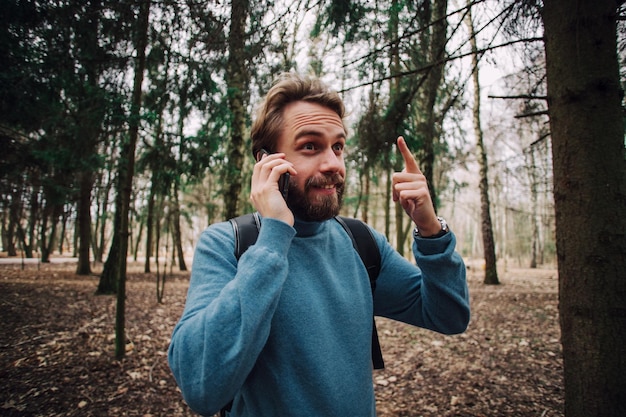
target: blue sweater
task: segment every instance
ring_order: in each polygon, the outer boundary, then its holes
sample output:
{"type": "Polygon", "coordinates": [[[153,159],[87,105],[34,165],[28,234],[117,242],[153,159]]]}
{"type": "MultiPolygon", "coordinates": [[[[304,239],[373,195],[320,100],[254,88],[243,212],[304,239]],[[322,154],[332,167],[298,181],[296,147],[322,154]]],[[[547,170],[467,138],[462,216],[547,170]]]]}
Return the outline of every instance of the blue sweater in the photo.
{"type": "Polygon", "coordinates": [[[367,273],[344,228],[334,220],[310,223],[297,221],[294,227],[273,219],[264,219],[257,241],[236,261],[232,226],[228,222],[216,223],[205,230],[197,244],[185,309],[173,333],[168,355],[169,363],[184,398],[192,409],[202,415],[212,415],[234,398],[231,416],[376,416],[372,379],[371,350],[372,313],[447,334],[459,333],[465,330],[469,321],[469,301],[463,261],[454,250],[455,238],[452,233],[433,239],[415,239],[413,250],[419,268],[399,255],[380,233],[373,231],[381,252],[381,268],[373,302],[367,273]]]}

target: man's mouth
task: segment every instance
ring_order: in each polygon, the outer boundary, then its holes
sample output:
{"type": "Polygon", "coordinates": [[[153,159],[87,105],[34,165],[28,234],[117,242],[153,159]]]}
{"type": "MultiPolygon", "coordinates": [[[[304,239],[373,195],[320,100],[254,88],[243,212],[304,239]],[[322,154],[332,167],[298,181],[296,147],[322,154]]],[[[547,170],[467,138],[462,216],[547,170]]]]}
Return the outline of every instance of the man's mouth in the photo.
{"type": "Polygon", "coordinates": [[[305,188],[321,195],[331,195],[335,194],[340,193],[343,187],[343,178],[337,174],[333,174],[335,175],[330,175],[312,178],[307,181],[305,188]]]}
{"type": "Polygon", "coordinates": [[[310,187],[310,190],[320,195],[328,195],[335,194],[337,188],[335,184],[327,184],[325,185],[314,185],[310,187]]]}
{"type": "Polygon", "coordinates": [[[323,184],[317,183],[319,184],[311,184],[309,188],[323,190],[325,191],[329,191],[337,189],[339,187],[339,183],[321,183],[323,184]]]}

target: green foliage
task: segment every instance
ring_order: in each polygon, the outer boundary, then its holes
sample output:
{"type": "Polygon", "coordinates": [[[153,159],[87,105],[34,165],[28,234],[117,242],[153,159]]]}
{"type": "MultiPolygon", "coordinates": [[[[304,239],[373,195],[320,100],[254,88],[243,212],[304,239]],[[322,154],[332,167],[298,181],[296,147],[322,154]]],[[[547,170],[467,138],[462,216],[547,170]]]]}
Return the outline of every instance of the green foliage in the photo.
{"type": "MultiPolygon", "coordinates": [[[[443,127],[462,106],[463,83],[447,73],[435,94],[432,118],[428,117],[425,80],[433,63],[432,36],[434,1],[410,0],[367,2],[360,0],[320,2],[249,2],[242,56],[246,71],[240,84],[244,123],[243,134],[245,162],[233,167],[228,151],[233,126],[228,101],[232,86],[226,72],[229,55],[230,6],[229,2],[153,2],[140,120],[130,120],[132,82],[137,2],[106,0],[6,1],[0,19],[0,144],[7,151],[0,155],[0,188],[4,198],[12,188],[26,190],[20,198],[27,199],[29,194],[64,195],[68,209],[75,210],[79,179],[86,172],[98,181],[93,194],[94,207],[100,203],[96,219],[110,218],[111,197],[108,192],[115,175],[110,173],[120,160],[120,147],[131,123],[140,122],[136,187],[145,187],[153,183],[159,198],[167,200],[176,189],[181,190],[180,204],[203,208],[210,220],[220,217],[224,191],[224,173],[228,170],[240,176],[243,186],[238,198],[251,210],[247,199],[250,173],[249,140],[247,136],[255,104],[282,71],[312,69],[336,88],[343,88],[351,120],[347,165],[362,183],[375,184],[380,193],[388,176],[399,162],[394,147],[397,135],[403,135],[420,162],[429,155],[434,156],[434,184],[441,193],[450,180],[446,175],[467,156],[467,146],[453,146],[450,137],[454,134],[463,145],[467,135],[443,127]],[[314,41],[316,51],[306,55],[314,41]],[[301,40],[307,32],[314,40],[301,40]],[[331,63],[326,52],[333,52],[331,63]]],[[[365,197],[346,194],[346,204],[357,206],[365,197]]],[[[196,221],[205,214],[185,213],[196,221]]],[[[138,212],[146,202],[137,197],[138,212]]]]}
{"type": "Polygon", "coordinates": [[[392,133],[387,131],[384,119],[384,105],[376,95],[372,92],[366,105],[366,109],[359,121],[356,128],[356,136],[358,140],[358,145],[360,150],[364,156],[366,166],[371,167],[382,164],[384,166],[389,163],[389,159],[392,147],[395,142],[395,138],[392,133]]]}
{"type": "Polygon", "coordinates": [[[346,41],[351,42],[356,40],[361,37],[366,35],[363,30],[362,22],[372,7],[366,2],[342,0],[332,0],[326,6],[324,12],[320,13],[311,32],[311,37],[316,38],[327,29],[334,36],[338,36],[340,32],[344,32],[346,41]]]}

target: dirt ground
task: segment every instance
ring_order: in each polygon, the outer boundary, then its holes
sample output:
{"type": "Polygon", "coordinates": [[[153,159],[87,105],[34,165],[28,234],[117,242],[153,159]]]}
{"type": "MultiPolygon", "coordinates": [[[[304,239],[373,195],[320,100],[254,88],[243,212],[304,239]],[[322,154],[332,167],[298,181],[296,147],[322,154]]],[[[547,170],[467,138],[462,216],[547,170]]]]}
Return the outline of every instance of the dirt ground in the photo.
{"type": "MultiPolygon", "coordinates": [[[[163,304],[156,303],[155,275],[143,274],[139,268],[128,270],[126,323],[128,343],[126,358],[119,362],[113,359],[115,300],[109,296],[94,296],[98,277],[79,277],[74,274],[75,265],[58,263],[42,265],[0,265],[0,380],[0,416],[194,416],[182,399],[167,365],[166,352],[172,330],[182,311],[188,282],[188,274],[178,274],[168,277],[163,304]]],[[[378,413],[380,417],[403,416],[531,416],[544,417],[563,416],[563,378],[557,304],[557,272],[553,269],[511,269],[501,273],[502,286],[483,286],[480,272],[469,271],[472,309],[472,318],[468,332],[457,336],[445,336],[386,320],[376,319],[387,368],[374,373],[378,413]]]]}

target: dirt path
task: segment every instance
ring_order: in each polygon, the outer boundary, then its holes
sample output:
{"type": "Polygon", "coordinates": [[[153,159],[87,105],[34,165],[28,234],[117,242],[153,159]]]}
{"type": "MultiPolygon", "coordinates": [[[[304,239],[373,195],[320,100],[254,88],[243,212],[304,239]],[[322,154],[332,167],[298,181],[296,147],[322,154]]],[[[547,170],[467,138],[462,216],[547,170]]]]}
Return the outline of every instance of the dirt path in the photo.
{"type": "MultiPolygon", "coordinates": [[[[179,274],[167,280],[164,304],[156,303],[155,277],[130,269],[127,293],[127,357],[121,362],[113,361],[115,298],[93,295],[98,278],[76,277],[70,264],[26,265],[24,272],[19,265],[1,264],[0,269],[0,329],[3,339],[0,343],[0,416],[194,416],[182,400],[167,365],[166,352],[172,330],[182,311],[188,280],[188,274],[179,274]]],[[[484,287],[477,276],[470,273],[472,319],[469,330],[463,335],[448,337],[386,320],[377,319],[387,369],[374,373],[379,417],[400,416],[563,416],[563,398],[562,368],[558,323],[556,270],[512,270],[503,275],[501,287],[484,287]]]]}

